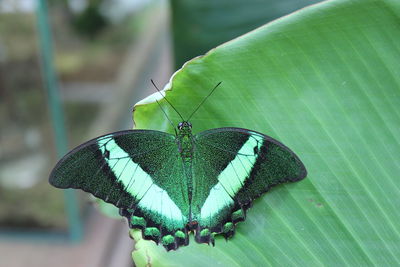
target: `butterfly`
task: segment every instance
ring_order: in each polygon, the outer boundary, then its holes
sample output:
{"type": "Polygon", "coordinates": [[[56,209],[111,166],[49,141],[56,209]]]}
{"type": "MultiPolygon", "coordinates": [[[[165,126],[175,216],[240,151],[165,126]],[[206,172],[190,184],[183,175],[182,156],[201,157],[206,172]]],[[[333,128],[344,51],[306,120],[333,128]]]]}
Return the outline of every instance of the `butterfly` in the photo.
{"type": "MultiPolygon", "coordinates": [[[[234,236],[236,223],[245,220],[247,210],[253,201],[272,187],[281,183],[299,181],[307,176],[306,168],[293,151],[273,138],[258,132],[241,128],[217,128],[204,131],[196,134],[192,134],[192,124],[181,116],[182,120],[175,129],[175,134],[152,130],[130,130],[115,132],[95,138],[73,149],[57,163],[50,175],[49,181],[51,185],[63,189],[70,188],[81,189],[119,208],[120,214],[127,218],[130,228],[141,228],[143,238],[160,243],[169,251],[189,244],[189,233],[193,232],[196,242],[215,245],[214,235],[220,234],[227,238],[234,236]]],[[[203,101],[215,90],[219,83],[203,101]]]]}

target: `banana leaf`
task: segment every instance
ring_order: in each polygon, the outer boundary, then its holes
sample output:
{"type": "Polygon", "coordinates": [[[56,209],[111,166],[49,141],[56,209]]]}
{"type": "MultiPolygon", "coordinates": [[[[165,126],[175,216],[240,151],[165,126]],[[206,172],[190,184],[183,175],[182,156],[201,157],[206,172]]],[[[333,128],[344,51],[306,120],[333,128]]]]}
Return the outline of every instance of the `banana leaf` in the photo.
{"type": "Polygon", "coordinates": [[[171,12],[172,39],[174,52],[175,66],[179,69],[183,63],[192,58],[207,51],[212,48],[245,33],[270,21],[292,12],[303,7],[321,1],[319,0],[246,0],[203,0],[199,1],[195,0],[170,0],[171,12]]]}
{"type": "MultiPolygon", "coordinates": [[[[400,24],[400,2],[393,0],[332,0],[313,5],[276,20],[210,51],[186,63],[171,79],[164,89],[168,99],[185,119],[219,81],[221,85],[191,119],[194,133],[212,128],[233,126],[256,130],[278,139],[300,156],[308,171],[308,177],[300,182],[278,186],[258,199],[247,213],[246,221],[237,224],[235,236],[227,241],[221,237],[216,239],[215,247],[196,243],[191,238],[189,246],[168,252],[160,245],[142,239],[139,231],[131,231],[137,242],[132,255],[137,266],[265,266],[351,265],[356,266],[375,265],[392,266],[400,264],[400,24]]],[[[158,98],[170,119],[177,124],[180,120],[179,116],[157,93],[136,105],[134,114],[135,128],[154,129],[173,133],[172,127],[154,100],[158,98]]]]}

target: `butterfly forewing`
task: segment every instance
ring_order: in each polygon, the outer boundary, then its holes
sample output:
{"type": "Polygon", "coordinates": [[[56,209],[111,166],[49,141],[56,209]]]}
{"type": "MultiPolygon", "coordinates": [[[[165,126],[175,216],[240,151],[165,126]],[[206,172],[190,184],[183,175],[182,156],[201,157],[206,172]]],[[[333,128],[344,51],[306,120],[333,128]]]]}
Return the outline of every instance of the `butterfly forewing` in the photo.
{"type": "Polygon", "coordinates": [[[106,135],[92,140],[78,147],[66,155],[56,166],[50,176],[50,184],[60,188],[79,188],[91,193],[96,196],[119,207],[122,214],[127,217],[131,227],[143,228],[144,238],[153,240],[157,242],[161,241],[165,245],[175,249],[180,244],[187,244],[187,233],[185,229],[188,219],[189,209],[188,186],[184,177],[183,164],[178,151],[175,136],[163,132],[143,130],[130,130],[106,135]]]}
{"type": "Polygon", "coordinates": [[[198,221],[198,228],[196,232],[196,240],[200,242],[213,242],[212,233],[221,233],[228,237],[233,234],[235,223],[244,219],[246,210],[253,200],[276,184],[300,180],[306,176],[306,169],[299,159],[291,150],[272,138],[256,132],[239,128],[219,128],[201,132],[195,136],[195,151],[193,161],[193,179],[194,187],[192,207],[192,217],[198,221]]]}

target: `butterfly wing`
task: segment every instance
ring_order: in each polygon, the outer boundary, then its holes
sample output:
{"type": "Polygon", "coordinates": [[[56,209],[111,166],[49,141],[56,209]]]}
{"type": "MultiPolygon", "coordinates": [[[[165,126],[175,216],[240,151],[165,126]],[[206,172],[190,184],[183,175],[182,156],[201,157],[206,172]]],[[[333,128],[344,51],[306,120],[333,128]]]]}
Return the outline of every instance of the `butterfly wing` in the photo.
{"type": "Polygon", "coordinates": [[[161,242],[168,249],[175,249],[181,245],[188,245],[188,234],[185,227],[187,223],[189,211],[188,187],[183,168],[183,164],[177,146],[175,136],[163,132],[144,130],[130,130],[109,134],[89,141],[74,149],[59,161],[50,175],[49,182],[54,186],[60,188],[75,188],[84,190],[105,201],[113,204],[119,208],[121,214],[127,217],[131,228],[142,228],[143,238],[161,242]]]}
{"type": "Polygon", "coordinates": [[[281,183],[298,181],[304,178],[307,173],[305,167],[297,156],[288,148],[276,140],[270,137],[257,132],[239,128],[218,128],[202,132],[194,136],[195,152],[193,159],[193,175],[194,187],[192,206],[192,219],[198,222],[195,241],[202,243],[213,242],[213,234],[221,233],[227,238],[234,234],[235,223],[245,219],[245,212],[255,198],[266,192],[273,186],[281,183]]]}

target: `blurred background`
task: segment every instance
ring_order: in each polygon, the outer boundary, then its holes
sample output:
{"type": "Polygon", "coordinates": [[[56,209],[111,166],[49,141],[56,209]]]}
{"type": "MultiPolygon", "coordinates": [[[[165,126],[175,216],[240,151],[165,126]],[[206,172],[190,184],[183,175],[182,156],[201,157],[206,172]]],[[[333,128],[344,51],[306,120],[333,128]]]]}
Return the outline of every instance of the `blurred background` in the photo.
{"type": "Polygon", "coordinates": [[[93,205],[89,194],[68,190],[58,190],[50,186],[47,181],[50,171],[60,157],[70,149],[96,136],[110,132],[133,128],[131,109],[134,104],[154,91],[150,83],[151,77],[162,89],[174,71],[180,68],[185,61],[205,53],[210,49],[266,23],[317,1],[313,0],[170,0],[0,0],[0,267],[29,266],[133,266],[130,254],[135,245],[129,237],[127,223],[116,215],[115,209],[107,205],[93,205]]]}

